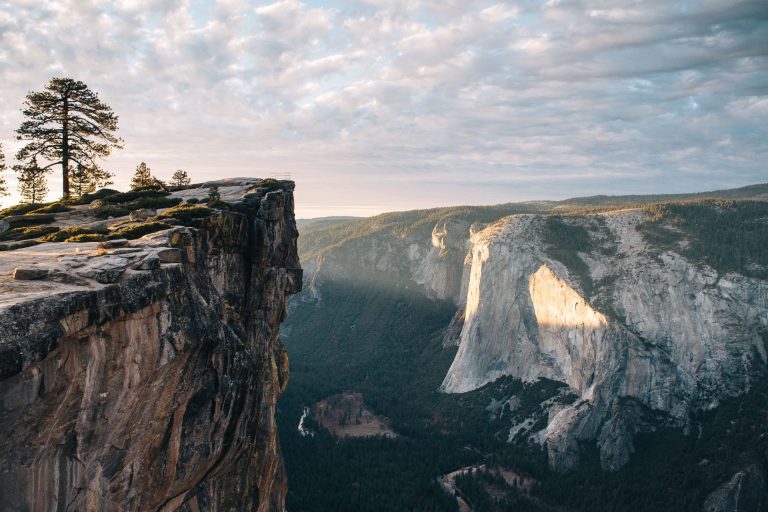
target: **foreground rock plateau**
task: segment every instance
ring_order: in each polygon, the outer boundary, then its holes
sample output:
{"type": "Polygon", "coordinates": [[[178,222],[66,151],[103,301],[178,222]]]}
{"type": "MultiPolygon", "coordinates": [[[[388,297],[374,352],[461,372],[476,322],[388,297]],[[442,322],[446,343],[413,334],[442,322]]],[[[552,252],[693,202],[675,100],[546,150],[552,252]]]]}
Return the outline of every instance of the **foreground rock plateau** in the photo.
{"type": "MultiPolygon", "coordinates": [[[[283,511],[286,483],[275,427],[275,402],[287,383],[287,357],[279,337],[279,326],[286,313],[286,298],[301,289],[301,272],[297,255],[292,182],[260,188],[259,180],[220,184],[232,208],[125,243],[49,243],[0,253],[0,443],[0,511],[172,511],[283,511]]],[[[189,189],[178,195],[185,199],[208,193],[189,189]]]]}

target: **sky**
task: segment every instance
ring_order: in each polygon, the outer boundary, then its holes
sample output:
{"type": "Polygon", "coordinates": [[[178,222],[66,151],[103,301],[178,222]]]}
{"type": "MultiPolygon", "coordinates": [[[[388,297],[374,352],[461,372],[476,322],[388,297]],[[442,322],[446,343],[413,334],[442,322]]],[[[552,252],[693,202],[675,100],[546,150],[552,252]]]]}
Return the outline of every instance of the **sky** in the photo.
{"type": "MultiPolygon", "coordinates": [[[[19,147],[13,132],[22,121],[21,108],[27,92],[41,90],[51,77],[66,76],[83,81],[117,113],[124,146],[103,161],[103,167],[116,173],[115,188],[126,189],[136,165],[143,160],[161,180],[180,167],[196,181],[238,176],[289,177],[296,181],[297,216],[372,215],[383,211],[607,194],[703,191],[768,181],[768,8],[766,0],[550,0],[546,1],[400,0],[280,0],[275,2],[172,0],[0,0],[0,137],[9,165],[19,147]]],[[[53,191],[61,188],[55,173],[49,182],[53,191]]],[[[16,192],[12,171],[4,173],[16,192]]]]}

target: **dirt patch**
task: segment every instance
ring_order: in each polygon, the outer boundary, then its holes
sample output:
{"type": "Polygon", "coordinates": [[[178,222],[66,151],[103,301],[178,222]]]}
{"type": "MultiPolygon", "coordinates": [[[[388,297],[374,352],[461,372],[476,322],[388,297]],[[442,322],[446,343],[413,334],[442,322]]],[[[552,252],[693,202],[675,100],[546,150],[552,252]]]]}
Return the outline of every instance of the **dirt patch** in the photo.
{"type": "Polygon", "coordinates": [[[317,403],[312,409],[312,416],[315,421],[335,436],[340,437],[362,437],[381,436],[393,438],[398,436],[388,425],[388,419],[382,416],[377,416],[365,407],[362,393],[345,392],[340,394],[333,395],[317,403]]]}

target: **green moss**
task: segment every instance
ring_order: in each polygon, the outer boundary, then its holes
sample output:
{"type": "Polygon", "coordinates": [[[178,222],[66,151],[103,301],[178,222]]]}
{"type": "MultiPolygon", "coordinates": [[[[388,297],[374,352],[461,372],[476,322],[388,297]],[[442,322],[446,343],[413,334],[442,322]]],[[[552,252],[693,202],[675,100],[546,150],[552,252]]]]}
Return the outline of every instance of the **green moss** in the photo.
{"type": "Polygon", "coordinates": [[[4,233],[0,234],[0,241],[15,241],[32,239],[47,235],[54,234],[60,229],[52,226],[29,226],[27,227],[20,227],[14,228],[4,233]]]}
{"type": "Polygon", "coordinates": [[[3,217],[15,215],[23,215],[28,213],[34,210],[38,209],[52,203],[28,204],[30,203],[21,203],[16,205],[11,206],[0,211],[0,217],[3,217]]]}
{"type": "Polygon", "coordinates": [[[62,229],[48,235],[40,239],[43,242],[58,242],[69,241],[70,238],[80,235],[97,235],[104,236],[107,234],[107,230],[97,230],[92,228],[80,226],[75,226],[62,229]]]}
{"type": "Polygon", "coordinates": [[[65,205],[60,202],[56,202],[49,205],[31,211],[29,214],[47,214],[56,213],[67,212],[73,209],[65,205]]]}
{"type": "Polygon", "coordinates": [[[132,190],[127,192],[114,194],[101,199],[107,204],[120,204],[131,203],[140,199],[157,198],[169,197],[170,193],[158,190],[148,189],[150,190],[132,190]]]}
{"type": "Polygon", "coordinates": [[[79,198],[71,202],[71,204],[78,204],[76,205],[88,204],[96,200],[102,200],[108,197],[121,194],[119,191],[112,189],[104,188],[90,194],[86,194],[79,198]]]}
{"type": "Polygon", "coordinates": [[[86,234],[79,234],[66,239],[65,242],[70,243],[100,242],[107,240],[108,237],[102,234],[92,233],[86,234]]]}
{"type": "Polygon", "coordinates": [[[119,207],[111,206],[105,206],[95,210],[93,214],[96,217],[100,219],[106,219],[112,217],[114,218],[129,215],[130,211],[129,209],[119,207]]]}
{"type": "Polygon", "coordinates": [[[196,205],[182,204],[167,210],[158,216],[160,218],[173,218],[181,220],[191,220],[191,219],[207,217],[213,213],[212,209],[206,206],[196,205]]]}
{"type": "Polygon", "coordinates": [[[150,222],[148,223],[126,226],[110,233],[109,238],[114,239],[123,238],[133,240],[131,239],[136,239],[148,234],[171,228],[171,226],[162,222],[150,222]]]}

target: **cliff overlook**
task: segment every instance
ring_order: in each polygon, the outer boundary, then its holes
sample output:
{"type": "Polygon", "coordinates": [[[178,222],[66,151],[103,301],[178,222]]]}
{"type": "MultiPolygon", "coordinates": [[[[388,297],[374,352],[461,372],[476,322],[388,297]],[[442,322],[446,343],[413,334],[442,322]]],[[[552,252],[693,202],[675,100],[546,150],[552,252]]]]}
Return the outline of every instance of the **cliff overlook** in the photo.
{"type": "MultiPolygon", "coordinates": [[[[101,223],[93,237],[103,237],[103,242],[50,242],[37,238],[34,244],[18,244],[0,252],[0,420],[0,509],[9,511],[140,510],[239,510],[282,511],[287,486],[275,429],[275,402],[287,383],[287,357],[279,336],[279,327],[286,314],[286,298],[301,289],[301,271],[297,255],[292,182],[242,179],[218,182],[223,201],[213,209],[192,204],[208,195],[209,183],[172,193],[171,200],[188,202],[170,209],[97,218],[106,206],[98,203],[52,216],[50,233],[63,232],[74,223],[101,223]],[[153,233],[128,241],[113,233],[140,233],[140,226],[153,224],[153,233]]],[[[20,230],[18,216],[5,218],[11,229],[20,230]]]]}

